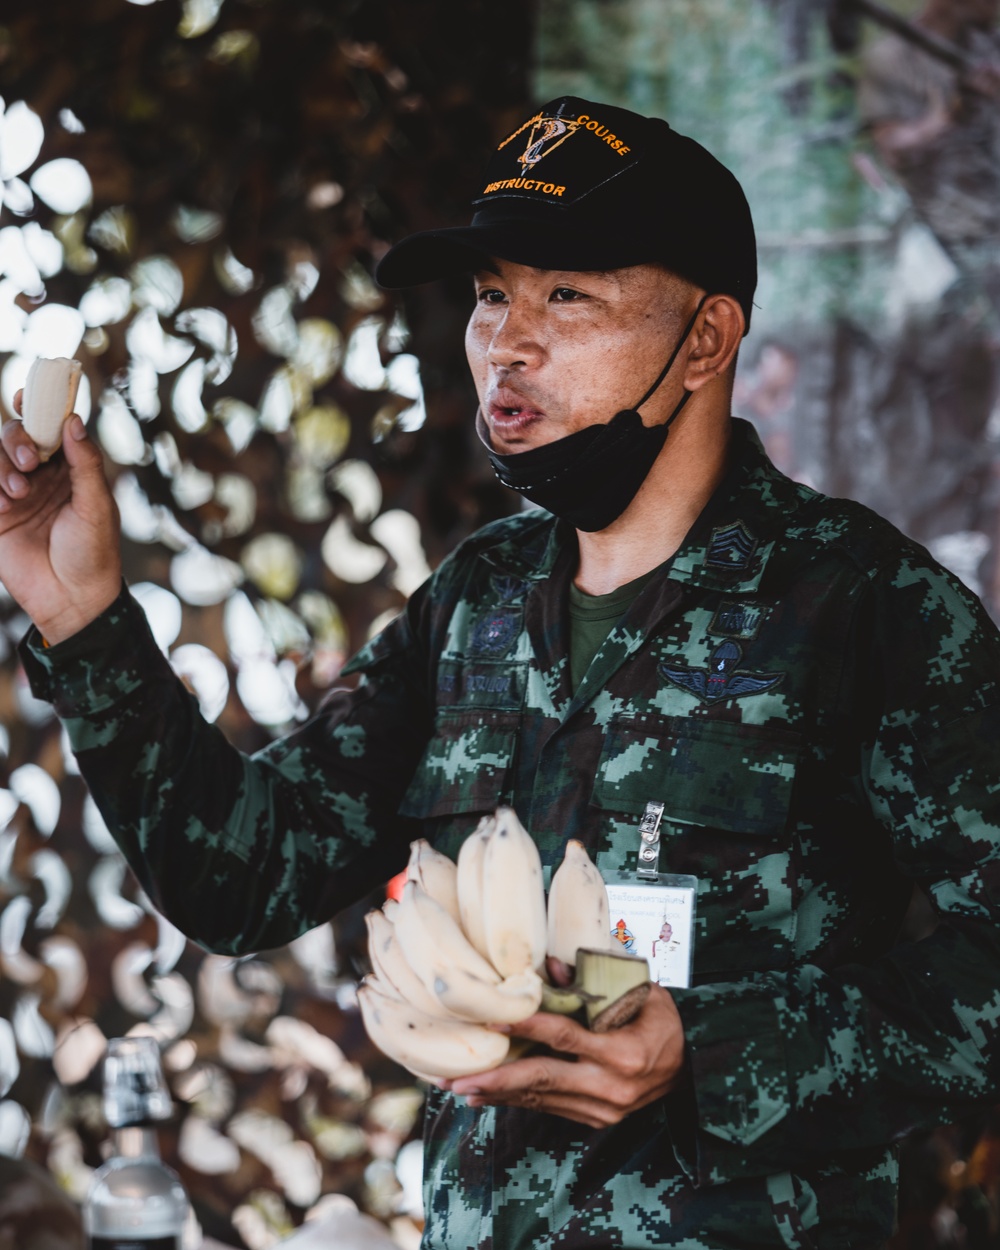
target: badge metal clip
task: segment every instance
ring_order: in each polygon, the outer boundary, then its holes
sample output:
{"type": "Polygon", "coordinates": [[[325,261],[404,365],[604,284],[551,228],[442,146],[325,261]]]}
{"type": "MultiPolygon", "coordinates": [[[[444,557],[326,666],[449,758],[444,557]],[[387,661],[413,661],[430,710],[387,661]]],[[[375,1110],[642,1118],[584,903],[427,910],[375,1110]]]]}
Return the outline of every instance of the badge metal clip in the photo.
{"type": "Polygon", "coordinates": [[[657,881],[659,876],[658,870],[660,847],[660,827],[665,806],[663,802],[649,801],[646,806],[645,811],[639,825],[640,843],[638,858],[637,877],[641,880],[657,881]]]}

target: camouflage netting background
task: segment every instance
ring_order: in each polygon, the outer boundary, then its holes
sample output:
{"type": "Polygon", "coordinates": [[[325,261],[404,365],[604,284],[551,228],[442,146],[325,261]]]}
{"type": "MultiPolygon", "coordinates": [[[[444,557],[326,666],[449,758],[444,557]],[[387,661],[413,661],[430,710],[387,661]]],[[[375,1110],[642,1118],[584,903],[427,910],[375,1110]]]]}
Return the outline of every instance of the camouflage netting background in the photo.
{"type": "MultiPolygon", "coordinates": [[[[79,405],[104,449],[124,521],[126,574],[147,607],[163,646],[228,736],[250,751],[306,716],[336,679],[342,663],[465,533],[514,505],[472,453],[471,392],[461,348],[467,292],[419,294],[409,307],[377,291],[368,275],[389,240],[410,229],[456,220],[493,134],[513,126],[528,98],[529,5],[463,3],[194,2],[6,4],[0,25],[0,169],[5,203],[0,221],[0,385],[5,413],[33,355],[78,355],[87,377],[79,405]]],[[[368,1044],[353,1006],[363,907],[282,952],[238,964],[205,955],[149,912],[88,799],[48,709],[30,700],[13,649],[26,621],[9,598],[2,606],[0,911],[0,1151],[33,1156],[79,1198],[100,1155],[99,1066],[103,1040],[142,1024],[161,1038],[180,1117],[166,1153],[179,1168],[207,1233],[260,1248],[291,1229],[324,1193],[342,1192],[395,1225],[402,1244],[416,1244],[418,1153],[397,1154],[414,1132],[422,1095],[368,1044]]]]}
{"type": "MultiPolygon", "coordinates": [[[[87,376],[80,404],[105,452],[122,514],[127,575],[173,662],[233,742],[250,751],[305,717],[335,681],[342,663],[466,533],[517,505],[493,480],[473,434],[474,394],[465,374],[461,332],[470,301],[464,283],[389,298],[372,285],[371,269],[390,241],[411,230],[463,220],[489,141],[519,123],[528,104],[568,90],[660,113],[709,144],[743,178],[760,228],[763,280],[741,370],[736,407],[757,423],[780,467],[824,489],[861,498],[929,544],[997,609],[995,331],[980,294],[962,284],[859,124],[858,52],[874,35],[858,27],[834,45],[819,0],[507,0],[51,0],[8,0],[0,13],[0,401],[5,417],[34,355],[78,355],[87,376]]],[[[204,955],[148,909],[100,822],[47,707],[31,700],[13,650],[27,622],[9,598],[0,605],[0,1152],[40,1161],[78,1198],[102,1155],[98,1070],[104,1039],[141,1026],[160,1037],[180,1116],[163,1143],[193,1197],[204,1230],[229,1244],[264,1250],[328,1193],[344,1193],[387,1222],[404,1248],[419,1241],[419,1091],[366,1041],[352,1002],[363,959],[362,905],[288,949],[238,963],[204,955]]],[[[994,1150],[976,1128],[936,1136],[911,1164],[908,1206],[920,1228],[995,1182],[994,1150]]]]}

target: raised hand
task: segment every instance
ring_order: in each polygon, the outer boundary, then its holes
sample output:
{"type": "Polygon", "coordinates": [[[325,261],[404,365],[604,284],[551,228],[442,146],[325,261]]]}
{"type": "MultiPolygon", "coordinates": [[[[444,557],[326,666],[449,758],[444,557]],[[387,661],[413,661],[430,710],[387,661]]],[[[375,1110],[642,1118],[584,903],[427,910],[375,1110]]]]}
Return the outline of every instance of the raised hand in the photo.
{"type": "MultiPolygon", "coordinates": [[[[72,415],[63,428],[62,452],[43,465],[36,448],[17,419],[6,422],[0,432],[0,580],[50,644],[61,642],[83,628],[113,602],[121,588],[118,511],[103,471],[101,453],[88,437],[80,416],[72,415]]],[[[14,407],[20,412],[21,394],[17,394],[14,407]]]]}

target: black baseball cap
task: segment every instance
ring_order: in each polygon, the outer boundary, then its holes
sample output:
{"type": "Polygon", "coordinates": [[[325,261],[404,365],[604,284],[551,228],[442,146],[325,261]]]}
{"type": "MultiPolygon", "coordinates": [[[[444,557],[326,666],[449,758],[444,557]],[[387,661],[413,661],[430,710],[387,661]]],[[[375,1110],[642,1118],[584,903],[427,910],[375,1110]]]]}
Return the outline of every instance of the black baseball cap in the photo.
{"type": "Polygon", "coordinates": [[[665,120],[574,97],[562,97],[542,106],[499,144],[487,168],[470,226],[421,231],[400,241],[388,251],[377,266],[375,278],[386,289],[410,286],[482,267],[484,258],[495,257],[539,268],[596,271],[656,261],[711,294],[729,294],[740,303],[749,328],[757,275],[755,235],[748,202],[734,174],[699,143],[673,130],[665,120]]]}

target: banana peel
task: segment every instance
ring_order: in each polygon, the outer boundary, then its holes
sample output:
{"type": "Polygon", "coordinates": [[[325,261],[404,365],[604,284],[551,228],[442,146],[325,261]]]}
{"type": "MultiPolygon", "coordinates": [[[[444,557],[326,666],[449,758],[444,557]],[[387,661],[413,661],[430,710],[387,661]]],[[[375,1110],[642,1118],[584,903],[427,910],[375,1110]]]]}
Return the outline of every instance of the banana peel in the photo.
{"type": "Polygon", "coordinates": [[[635,1017],[642,1008],[651,990],[647,962],[632,955],[605,950],[581,948],[577,952],[574,982],[566,987],[544,985],[540,1010],[579,1018],[592,1032],[603,1033],[622,1026],[635,1017]]]}

